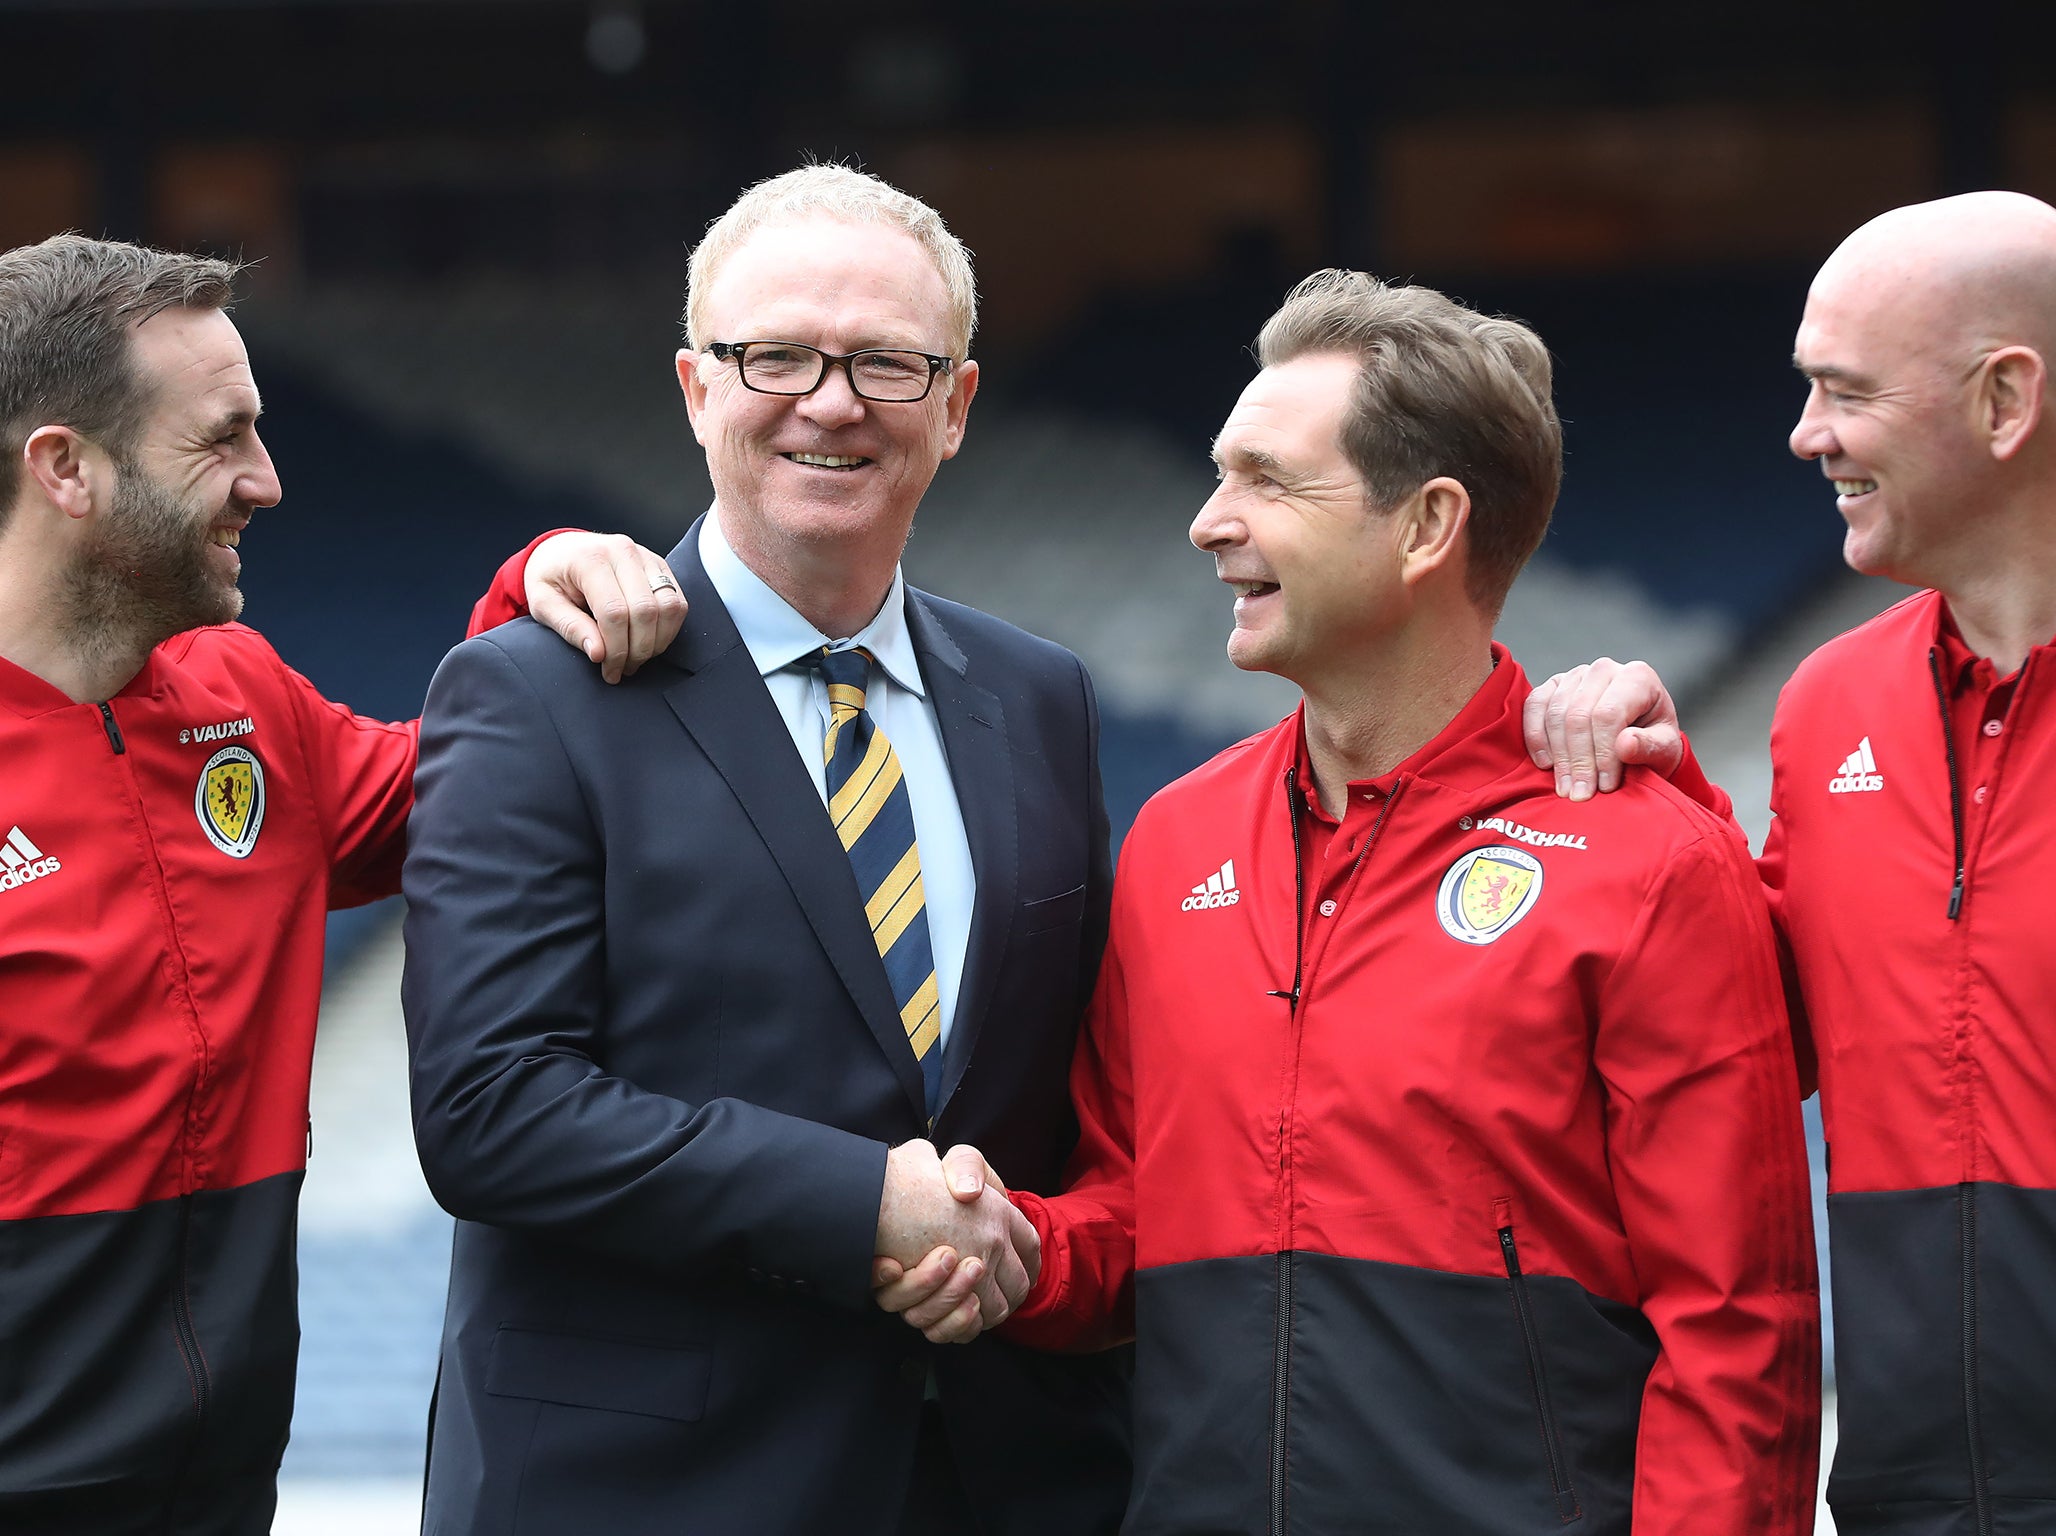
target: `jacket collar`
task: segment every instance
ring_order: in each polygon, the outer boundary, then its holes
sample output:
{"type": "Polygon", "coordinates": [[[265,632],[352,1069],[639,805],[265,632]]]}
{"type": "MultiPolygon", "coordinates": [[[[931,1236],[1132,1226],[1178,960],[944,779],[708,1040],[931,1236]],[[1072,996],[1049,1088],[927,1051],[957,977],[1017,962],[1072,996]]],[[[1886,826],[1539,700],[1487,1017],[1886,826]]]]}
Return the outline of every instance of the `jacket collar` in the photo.
{"type": "MultiPolygon", "coordinates": [[[[31,718],[71,707],[85,707],[36,674],[0,657],[0,707],[24,718],[31,718]]],[[[119,699],[148,697],[157,691],[160,679],[160,653],[169,647],[190,645],[193,632],[188,631],[165,642],[148,653],[141,668],[112,698],[119,699]]]]}
{"type": "MultiPolygon", "coordinates": [[[[1404,780],[1420,780],[1466,790],[1480,789],[1507,777],[1509,765],[1525,765],[1540,778],[1548,775],[1532,766],[1527,756],[1522,730],[1522,710],[1530,689],[1524,671],[1503,645],[1495,641],[1491,648],[1493,669],[1481,686],[1439,733],[1384,776],[1352,783],[1350,787],[1388,796],[1404,780]]],[[[1275,728],[1270,749],[1279,775],[1296,763],[1301,783],[1312,786],[1312,773],[1305,740],[1304,700],[1292,716],[1275,728]]]]}

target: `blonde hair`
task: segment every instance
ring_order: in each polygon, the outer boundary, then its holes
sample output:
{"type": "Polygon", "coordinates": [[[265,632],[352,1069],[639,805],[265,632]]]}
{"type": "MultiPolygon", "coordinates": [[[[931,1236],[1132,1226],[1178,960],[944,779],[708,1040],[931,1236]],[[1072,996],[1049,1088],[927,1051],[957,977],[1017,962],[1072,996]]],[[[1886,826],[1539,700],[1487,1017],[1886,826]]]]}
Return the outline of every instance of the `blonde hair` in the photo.
{"type": "Polygon", "coordinates": [[[875,176],[838,164],[809,164],[755,184],[711,224],[689,258],[684,321],[687,345],[698,351],[709,342],[701,310],[717,269],[754,233],[768,225],[820,217],[852,224],[885,224],[909,234],[928,253],[947,290],[950,308],[948,345],[959,362],[966,358],[976,323],[976,285],[970,255],[933,208],[875,176]]]}
{"type": "Polygon", "coordinates": [[[1541,338],[1517,320],[1480,314],[1430,288],[1385,283],[1365,273],[1328,268],[1302,280],[1263,328],[1256,343],[1260,363],[1270,368],[1313,353],[1340,353],[1357,358],[1360,367],[1341,432],[1342,446],[1379,510],[1395,506],[1429,480],[1444,475],[1459,480],[1471,497],[1466,590],[1473,602],[1494,613],[1546,532],[1561,477],[1561,427],[1551,399],[1552,363],[1541,338]]]}

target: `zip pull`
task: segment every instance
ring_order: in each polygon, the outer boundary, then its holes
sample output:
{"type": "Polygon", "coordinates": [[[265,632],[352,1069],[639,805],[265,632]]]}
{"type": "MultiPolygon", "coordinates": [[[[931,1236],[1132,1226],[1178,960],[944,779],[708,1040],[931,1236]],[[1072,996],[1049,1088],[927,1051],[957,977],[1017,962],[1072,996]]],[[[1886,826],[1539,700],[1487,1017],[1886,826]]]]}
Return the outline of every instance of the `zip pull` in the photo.
{"type": "Polygon", "coordinates": [[[126,754],[125,742],[109,703],[102,700],[97,706],[101,716],[104,730],[113,751],[117,755],[126,754]]]}
{"type": "Polygon", "coordinates": [[[1302,809],[1295,763],[1287,769],[1284,779],[1294,858],[1294,901],[1291,917],[1294,934],[1295,957],[1294,974],[1290,990],[1272,989],[1266,995],[1287,1000],[1294,1015],[1301,1000],[1304,971],[1304,940],[1305,926],[1302,914],[1305,900],[1302,833],[1299,819],[1302,809]]]}
{"type": "Polygon", "coordinates": [[[1966,870],[1964,819],[1958,769],[1954,748],[1949,696],[1944,677],[1941,649],[1932,645],[1929,651],[1930,671],[1939,710],[1949,785],[1954,858],[1954,879],[1948,907],[1948,920],[1955,921],[1959,917],[1965,888],[1966,870]]]}

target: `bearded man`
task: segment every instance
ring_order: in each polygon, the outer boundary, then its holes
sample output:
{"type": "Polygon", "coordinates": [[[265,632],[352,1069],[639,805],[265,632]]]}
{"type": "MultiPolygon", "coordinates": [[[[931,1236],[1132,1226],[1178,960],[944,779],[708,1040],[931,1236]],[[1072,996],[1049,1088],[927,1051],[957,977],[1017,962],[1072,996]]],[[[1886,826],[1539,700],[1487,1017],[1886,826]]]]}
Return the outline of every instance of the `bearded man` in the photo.
{"type": "MultiPolygon", "coordinates": [[[[226,263],[67,235],[0,255],[0,908],[0,1463],[0,1527],[11,1535],[268,1532],[292,1407],[297,1346],[295,1212],[309,1136],[308,1085],[327,911],[395,893],[412,795],[416,727],[365,720],[326,700],[238,618],[241,534],[282,492],[257,426],[261,403],[241,339],[225,313],[235,272],[226,263]]],[[[617,677],[671,638],[684,607],[659,560],[623,540],[563,533],[504,575],[474,622],[533,609],[617,677]]]]}

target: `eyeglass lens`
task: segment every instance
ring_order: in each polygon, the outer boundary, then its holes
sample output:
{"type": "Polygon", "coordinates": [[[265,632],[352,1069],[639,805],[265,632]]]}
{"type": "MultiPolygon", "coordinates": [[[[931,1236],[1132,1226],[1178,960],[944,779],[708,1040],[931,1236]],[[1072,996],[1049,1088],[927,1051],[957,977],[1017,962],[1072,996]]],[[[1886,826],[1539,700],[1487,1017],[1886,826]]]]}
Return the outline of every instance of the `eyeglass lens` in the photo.
{"type": "MultiPolygon", "coordinates": [[[[743,380],[749,387],[767,393],[795,395],[809,393],[824,377],[826,361],[821,351],[801,345],[751,343],[743,349],[740,364],[743,380]]],[[[862,397],[880,401],[912,401],[924,398],[930,386],[933,371],[925,355],[911,351],[875,350],[857,353],[849,361],[848,367],[854,389],[862,397]]]]}

